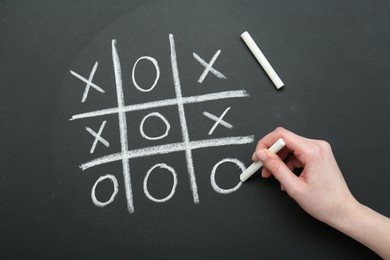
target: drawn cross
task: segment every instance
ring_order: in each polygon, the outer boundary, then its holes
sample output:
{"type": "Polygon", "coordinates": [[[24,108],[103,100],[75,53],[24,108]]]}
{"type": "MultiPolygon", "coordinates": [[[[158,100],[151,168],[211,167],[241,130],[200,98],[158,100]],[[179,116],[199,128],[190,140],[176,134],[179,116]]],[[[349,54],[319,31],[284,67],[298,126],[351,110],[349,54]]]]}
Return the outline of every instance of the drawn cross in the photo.
{"type": "Polygon", "coordinates": [[[220,117],[218,117],[214,115],[207,112],[203,112],[203,115],[207,117],[212,120],[216,121],[212,128],[210,130],[208,134],[209,135],[211,135],[217,126],[220,124],[226,127],[227,128],[231,129],[233,126],[229,123],[223,120],[223,118],[230,109],[232,107],[228,107],[222,114],[220,117]]]}
{"type": "Polygon", "coordinates": [[[198,83],[202,83],[209,72],[213,73],[216,76],[221,79],[226,79],[225,75],[223,75],[223,74],[212,67],[218,57],[221,52],[221,50],[218,50],[212,58],[209,63],[206,62],[201,58],[194,52],[193,53],[194,58],[202,65],[206,68],[205,69],[201,75],[198,80],[198,83]]]}
{"type": "Polygon", "coordinates": [[[102,137],[101,136],[102,133],[106,123],[104,120],[100,127],[98,133],[95,132],[95,131],[88,127],[86,127],[86,129],[91,135],[95,137],[95,139],[91,148],[90,153],[92,154],[94,151],[96,147],[98,141],[99,141],[105,145],[107,147],[109,147],[109,142],[102,137]]]}
{"type": "Polygon", "coordinates": [[[101,88],[92,82],[92,80],[96,71],[98,64],[98,62],[95,62],[90,74],[88,80],[82,76],[75,72],[71,70],[70,71],[71,74],[81,80],[87,83],[85,89],[81,102],[85,102],[87,98],[90,87],[92,87],[98,91],[102,93],[105,93],[105,91],[101,88]]]}

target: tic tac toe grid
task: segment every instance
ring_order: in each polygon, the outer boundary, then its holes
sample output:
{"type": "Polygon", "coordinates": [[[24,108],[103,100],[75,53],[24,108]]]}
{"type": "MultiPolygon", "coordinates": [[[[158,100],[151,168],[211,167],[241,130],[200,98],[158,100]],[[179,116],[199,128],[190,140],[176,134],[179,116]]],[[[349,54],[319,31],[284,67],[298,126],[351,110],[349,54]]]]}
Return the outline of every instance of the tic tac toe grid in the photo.
{"type": "MultiPolygon", "coordinates": [[[[175,98],[149,102],[129,105],[125,105],[122,81],[122,74],[119,54],[116,45],[116,40],[112,39],[112,57],[116,88],[117,100],[117,107],[105,109],[73,115],[70,120],[75,120],[94,117],[100,117],[117,113],[119,121],[119,132],[121,147],[121,151],[97,158],[80,165],[81,170],[85,170],[100,165],[118,161],[122,162],[122,167],[127,204],[127,208],[130,213],[134,213],[134,205],[131,178],[130,159],[152,156],[177,152],[184,152],[185,156],[189,180],[194,203],[199,203],[199,197],[193,160],[192,151],[198,149],[222,146],[247,144],[254,142],[254,136],[237,136],[221,138],[213,138],[198,140],[190,140],[185,110],[185,105],[216,100],[249,97],[248,93],[244,90],[239,90],[218,92],[201,95],[183,97],[176,54],[175,38],[171,33],[169,37],[172,74],[175,91],[175,98]],[[169,106],[177,106],[180,123],[182,142],[146,147],[139,149],[129,149],[127,129],[126,114],[130,112],[158,108],[169,106]]],[[[157,61],[150,57],[144,57],[139,58],[133,68],[133,82],[140,91],[147,91],[152,90],[158,80],[159,72],[157,61]],[[134,80],[134,68],[141,58],[146,59],[153,63],[156,69],[156,79],[152,87],[147,90],[140,88],[134,80]]],[[[95,205],[102,207],[112,202],[118,191],[118,181],[114,175],[106,175],[99,178],[93,187],[91,195],[95,205]],[[105,202],[98,201],[94,194],[97,183],[106,179],[111,180],[114,186],[114,191],[110,199],[105,202]]],[[[208,64],[194,52],[194,57],[205,69],[198,82],[202,81],[209,72],[222,79],[227,77],[212,67],[220,52],[219,50],[208,64]]],[[[227,162],[236,164],[242,170],[246,168],[238,159],[225,158],[217,163],[213,168],[211,182],[216,192],[227,193],[240,188],[241,182],[233,189],[225,190],[218,187],[215,182],[215,170],[221,164],[227,162]]],[[[88,80],[71,70],[72,75],[87,83],[82,102],[86,100],[88,92],[91,88],[103,93],[104,90],[92,82],[98,63],[96,62],[90,74],[88,80]]],[[[145,178],[144,187],[145,194],[149,195],[146,186],[147,179],[153,169],[160,167],[170,171],[174,177],[174,186],[171,193],[166,199],[172,195],[177,182],[174,169],[165,164],[159,164],[152,167],[145,178]]],[[[98,141],[107,146],[108,142],[101,136],[106,122],[104,120],[98,132],[85,128],[96,138],[91,149],[91,154],[98,141]]],[[[215,121],[214,130],[219,124],[229,128],[233,126],[224,121],[223,116],[231,109],[227,108],[219,118],[205,111],[204,116],[215,121]]],[[[162,138],[168,134],[169,124],[161,114],[155,112],[148,115],[159,117],[166,124],[166,130],[162,138]]],[[[167,200],[155,200],[157,202],[162,202],[167,200]]],[[[209,135],[213,132],[211,128],[209,135]]]]}

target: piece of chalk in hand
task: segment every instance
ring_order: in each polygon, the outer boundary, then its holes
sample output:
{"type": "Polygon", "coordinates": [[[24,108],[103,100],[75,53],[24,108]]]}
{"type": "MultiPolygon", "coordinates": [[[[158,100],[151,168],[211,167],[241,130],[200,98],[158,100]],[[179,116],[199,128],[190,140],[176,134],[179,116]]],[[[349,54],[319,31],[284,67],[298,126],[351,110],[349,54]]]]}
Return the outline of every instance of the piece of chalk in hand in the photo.
{"type": "MultiPolygon", "coordinates": [[[[258,170],[263,166],[262,162],[258,161],[253,163],[245,170],[245,171],[240,174],[240,178],[241,182],[244,182],[258,170]]],[[[283,139],[281,138],[277,140],[268,150],[273,152],[276,153],[278,152],[286,145],[283,139]]]]}
{"type": "Polygon", "coordinates": [[[246,44],[252,53],[258,61],[272,81],[276,87],[278,89],[279,89],[284,86],[284,84],[277,74],[255,42],[247,31],[246,31],[240,35],[242,39],[246,44]]]}

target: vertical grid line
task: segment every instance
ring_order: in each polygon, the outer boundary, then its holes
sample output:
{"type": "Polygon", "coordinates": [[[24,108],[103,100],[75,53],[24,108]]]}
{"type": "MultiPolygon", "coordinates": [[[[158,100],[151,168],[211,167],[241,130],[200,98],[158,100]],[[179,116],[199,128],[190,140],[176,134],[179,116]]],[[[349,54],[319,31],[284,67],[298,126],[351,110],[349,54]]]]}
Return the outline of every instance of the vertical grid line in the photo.
{"type": "Polygon", "coordinates": [[[192,153],[190,146],[190,142],[185,113],[182,94],[177,62],[176,52],[174,38],[173,34],[169,34],[170,47],[171,53],[171,62],[173,79],[174,83],[177,102],[179,116],[183,141],[185,149],[186,160],[189,178],[191,190],[192,192],[194,203],[199,203],[199,198],[198,191],[193,162],[192,153]]]}
{"type": "Polygon", "coordinates": [[[118,52],[116,46],[116,39],[112,39],[112,55],[114,70],[116,86],[117,97],[119,126],[121,147],[121,155],[123,172],[125,191],[127,202],[127,207],[129,212],[132,213],[134,212],[134,208],[132,188],[131,182],[130,171],[129,159],[127,157],[128,148],[127,125],[126,118],[126,114],[123,109],[125,106],[123,89],[122,82],[122,78],[121,67],[118,52]]]}

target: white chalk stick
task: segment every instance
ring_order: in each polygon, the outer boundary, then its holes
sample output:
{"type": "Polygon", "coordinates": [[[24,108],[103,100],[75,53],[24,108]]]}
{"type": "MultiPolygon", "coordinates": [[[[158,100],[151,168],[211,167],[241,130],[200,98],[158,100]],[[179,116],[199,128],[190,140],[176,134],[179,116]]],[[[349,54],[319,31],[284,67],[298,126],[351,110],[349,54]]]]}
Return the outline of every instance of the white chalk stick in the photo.
{"type": "Polygon", "coordinates": [[[279,89],[284,86],[284,84],[270,64],[262,52],[247,31],[245,31],[245,32],[241,34],[241,37],[253,54],[265,71],[272,81],[276,87],[278,89],[279,89]]]}
{"type": "MultiPolygon", "coordinates": [[[[245,171],[240,174],[240,178],[241,182],[244,182],[258,170],[263,166],[262,162],[258,161],[253,163],[245,170],[245,171]]],[[[275,153],[279,152],[285,145],[284,139],[280,138],[267,150],[269,150],[275,153]]]]}

